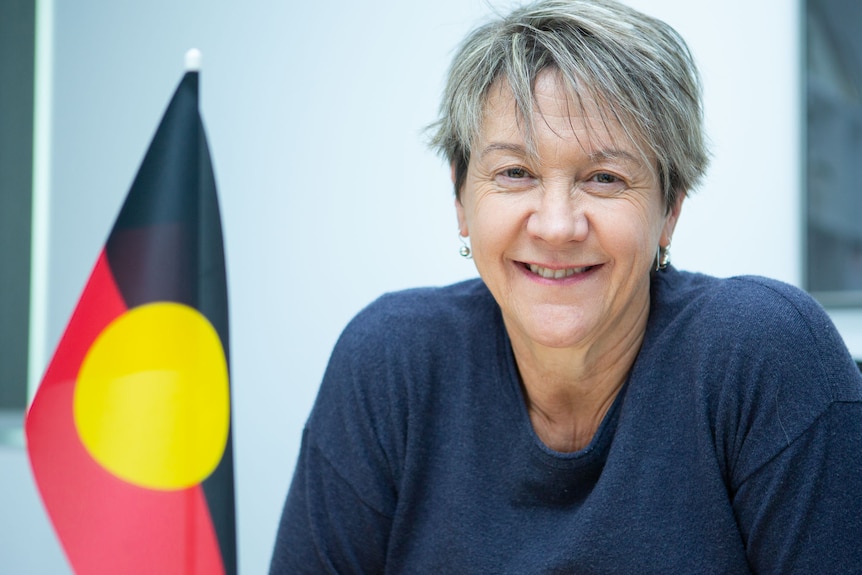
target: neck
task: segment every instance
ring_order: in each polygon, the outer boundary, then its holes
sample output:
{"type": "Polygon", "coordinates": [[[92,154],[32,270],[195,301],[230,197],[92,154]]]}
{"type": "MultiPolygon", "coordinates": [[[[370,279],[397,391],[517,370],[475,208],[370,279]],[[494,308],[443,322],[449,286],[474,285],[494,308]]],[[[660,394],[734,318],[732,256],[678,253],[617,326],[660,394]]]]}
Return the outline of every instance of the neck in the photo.
{"type": "Polygon", "coordinates": [[[562,452],[573,452],[583,449],[589,444],[603,419],[626,380],[642,344],[649,306],[623,337],[604,342],[596,342],[576,348],[547,348],[524,341],[512,340],[512,347],[519,370],[528,411],[535,432],[549,448],[562,452]]]}

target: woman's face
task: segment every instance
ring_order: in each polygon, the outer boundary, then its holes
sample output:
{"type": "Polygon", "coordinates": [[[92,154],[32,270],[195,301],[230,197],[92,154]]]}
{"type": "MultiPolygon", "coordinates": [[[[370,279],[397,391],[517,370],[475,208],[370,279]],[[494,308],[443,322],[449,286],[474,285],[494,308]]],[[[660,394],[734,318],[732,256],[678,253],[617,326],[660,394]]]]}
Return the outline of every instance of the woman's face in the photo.
{"type": "Polygon", "coordinates": [[[544,72],[538,77],[535,90],[535,141],[538,154],[532,157],[527,151],[512,95],[506,83],[498,82],[490,89],[482,132],[473,147],[461,198],[456,204],[461,234],[470,236],[473,258],[480,274],[501,307],[508,333],[516,344],[562,348],[616,345],[644,326],[649,306],[649,284],[658,245],[668,246],[681,206],[682,199],[667,212],[656,176],[617,123],[601,118],[594,103],[573,101],[554,72],[544,72]]]}

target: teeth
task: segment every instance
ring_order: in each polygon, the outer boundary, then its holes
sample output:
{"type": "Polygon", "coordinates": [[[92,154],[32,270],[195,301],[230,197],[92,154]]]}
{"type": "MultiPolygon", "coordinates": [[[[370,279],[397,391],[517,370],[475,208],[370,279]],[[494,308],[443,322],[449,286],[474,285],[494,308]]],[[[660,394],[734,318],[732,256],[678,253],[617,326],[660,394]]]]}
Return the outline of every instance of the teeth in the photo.
{"type": "Polygon", "coordinates": [[[559,279],[572,276],[577,273],[581,273],[587,270],[589,266],[574,268],[557,269],[557,270],[546,268],[533,264],[529,264],[530,270],[535,274],[547,279],[559,279]]]}

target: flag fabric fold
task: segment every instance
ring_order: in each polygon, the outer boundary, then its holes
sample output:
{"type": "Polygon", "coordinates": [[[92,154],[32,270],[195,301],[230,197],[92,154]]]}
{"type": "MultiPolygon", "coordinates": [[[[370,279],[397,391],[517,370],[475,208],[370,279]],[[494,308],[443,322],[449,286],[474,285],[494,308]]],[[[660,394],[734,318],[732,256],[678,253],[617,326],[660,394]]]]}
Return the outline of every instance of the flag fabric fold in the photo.
{"type": "Polygon", "coordinates": [[[237,573],[229,371],[228,305],[222,231],[213,169],[198,106],[198,72],[186,72],[170,102],[29,409],[25,425],[30,462],[39,491],[71,566],[78,575],[120,574],[204,575],[237,573]]]}

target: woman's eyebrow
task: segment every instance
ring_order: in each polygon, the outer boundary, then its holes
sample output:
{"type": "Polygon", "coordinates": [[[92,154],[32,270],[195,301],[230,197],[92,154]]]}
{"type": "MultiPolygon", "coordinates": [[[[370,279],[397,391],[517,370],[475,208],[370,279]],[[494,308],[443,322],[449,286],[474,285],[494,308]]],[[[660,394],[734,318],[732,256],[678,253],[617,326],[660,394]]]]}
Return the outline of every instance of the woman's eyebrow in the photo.
{"type": "MultiPolygon", "coordinates": [[[[603,161],[614,160],[618,160],[639,165],[641,164],[641,159],[625,149],[611,148],[594,150],[585,154],[591,163],[599,163],[603,161]]],[[[517,143],[507,142],[491,142],[480,151],[479,158],[483,159],[489,155],[498,152],[503,152],[512,154],[525,159],[533,158],[533,155],[528,152],[525,146],[517,143]]]]}
{"type": "Polygon", "coordinates": [[[598,162],[604,160],[623,160],[636,163],[640,163],[639,159],[631,153],[625,150],[617,149],[603,149],[588,153],[589,159],[594,162],[598,162]]]}
{"type": "Polygon", "coordinates": [[[495,152],[507,152],[515,154],[522,157],[525,157],[529,155],[525,147],[522,145],[514,143],[498,142],[493,142],[481,150],[479,157],[483,158],[488,155],[495,152]]]}

